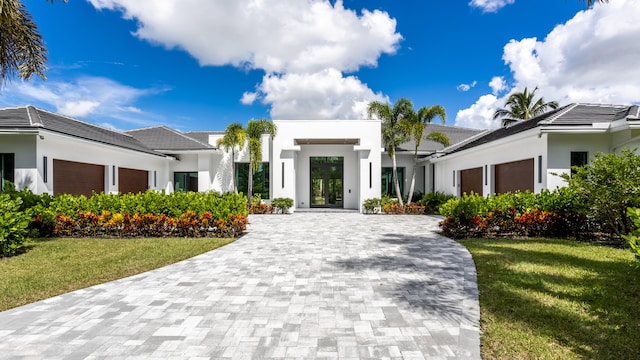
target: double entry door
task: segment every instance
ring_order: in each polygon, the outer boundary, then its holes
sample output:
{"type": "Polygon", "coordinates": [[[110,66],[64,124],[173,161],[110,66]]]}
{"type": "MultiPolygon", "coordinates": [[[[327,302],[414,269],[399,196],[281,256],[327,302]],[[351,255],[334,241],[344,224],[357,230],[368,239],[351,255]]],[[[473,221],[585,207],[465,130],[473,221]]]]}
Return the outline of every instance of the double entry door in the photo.
{"type": "Polygon", "coordinates": [[[311,198],[310,201],[311,207],[343,207],[343,180],[344,157],[310,157],[311,198]]]}

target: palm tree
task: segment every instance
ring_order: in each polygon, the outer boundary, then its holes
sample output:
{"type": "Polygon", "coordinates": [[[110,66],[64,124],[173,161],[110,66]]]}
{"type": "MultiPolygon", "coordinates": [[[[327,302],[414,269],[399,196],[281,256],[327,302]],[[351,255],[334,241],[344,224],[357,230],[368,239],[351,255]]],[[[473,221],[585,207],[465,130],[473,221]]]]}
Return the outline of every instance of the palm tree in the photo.
{"type": "Polygon", "coordinates": [[[276,136],[277,128],[273,122],[267,119],[259,119],[255,120],[253,119],[248,122],[246,130],[246,134],[248,138],[249,162],[248,187],[248,200],[250,203],[253,193],[253,172],[258,170],[262,162],[262,149],[261,138],[263,134],[267,134],[272,138],[276,136]]]}
{"type": "MultiPolygon", "coordinates": [[[[235,159],[236,149],[243,147],[246,141],[246,133],[244,129],[241,124],[235,122],[230,124],[229,124],[225,130],[223,137],[217,140],[217,146],[222,148],[226,151],[231,151],[231,163],[232,173],[235,172],[235,159]]],[[[235,180],[235,176],[232,176],[232,186],[235,193],[237,193],[237,186],[235,180]]]]}
{"type": "Polygon", "coordinates": [[[523,92],[517,92],[510,95],[505,103],[505,108],[502,108],[495,111],[493,119],[496,119],[502,117],[502,126],[506,127],[508,125],[517,121],[530,119],[547,111],[547,109],[555,109],[559,107],[558,103],[554,101],[545,103],[542,97],[536,100],[535,99],[535,93],[538,89],[537,87],[530,93],[526,87],[523,92]]]}
{"type": "Polygon", "coordinates": [[[423,138],[429,140],[439,143],[445,146],[449,145],[450,141],[447,135],[441,132],[431,132],[424,136],[424,131],[427,124],[431,123],[433,119],[437,116],[441,118],[443,125],[446,120],[446,111],[442,106],[438,105],[432,106],[425,106],[419,109],[416,115],[410,120],[409,127],[409,131],[415,143],[414,155],[413,172],[408,197],[407,204],[411,203],[414,190],[418,156],[418,149],[423,138]]]}
{"type": "MultiPolygon", "coordinates": [[[[24,80],[29,80],[34,74],[40,76],[43,80],[47,77],[43,74],[46,70],[47,52],[45,45],[36,25],[31,15],[21,1],[17,0],[0,0],[0,85],[17,73],[18,77],[24,80]]],[[[52,2],[55,0],[48,0],[46,1],[52,2]]]]}
{"type": "Polygon", "coordinates": [[[375,101],[369,103],[367,111],[369,119],[374,116],[382,121],[382,139],[386,150],[392,161],[392,171],[395,193],[400,206],[404,206],[402,195],[400,189],[397,173],[396,148],[401,144],[405,142],[409,136],[406,123],[401,121],[403,119],[411,119],[416,116],[414,111],[412,102],[405,98],[401,98],[392,106],[387,103],[382,103],[375,101]]]}
{"type": "Polygon", "coordinates": [[[587,6],[590,7],[596,3],[604,3],[609,1],[607,0],[587,0],[587,6]]]}

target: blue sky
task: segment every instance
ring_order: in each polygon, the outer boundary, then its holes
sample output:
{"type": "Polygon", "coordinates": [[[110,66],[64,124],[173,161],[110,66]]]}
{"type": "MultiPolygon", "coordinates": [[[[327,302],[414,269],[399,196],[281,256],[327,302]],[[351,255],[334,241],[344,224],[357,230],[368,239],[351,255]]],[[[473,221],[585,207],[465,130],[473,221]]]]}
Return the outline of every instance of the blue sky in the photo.
{"type": "Polygon", "coordinates": [[[252,118],[293,119],[363,119],[367,102],[373,100],[394,102],[402,96],[411,99],[416,107],[439,104],[447,109],[447,124],[477,128],[491,128],[499,125],[490,116],[511,92],[535,86],[546,101],[613,103],[640,103],[640,23],[640,6],[636,0],[614,0],[587,10],[585,3],[574,0],[541,0],[404,1],[234,0],[71,0],[52,4],[43,0],[25,0],[25,4],[33,16],[49,49],[48,80],[10,81],[0,92],[0,107],[30,104],[86,121],[123,130],[163,124],[181,130],[221,130],[232,121],[245,123],[252,118]]]}

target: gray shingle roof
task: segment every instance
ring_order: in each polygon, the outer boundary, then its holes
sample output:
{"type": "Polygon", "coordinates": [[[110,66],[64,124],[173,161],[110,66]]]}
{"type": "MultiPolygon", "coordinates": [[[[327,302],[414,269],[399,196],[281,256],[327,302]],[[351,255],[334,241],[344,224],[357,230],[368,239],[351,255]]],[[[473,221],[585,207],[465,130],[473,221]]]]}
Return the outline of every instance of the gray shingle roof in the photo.
{"type": "Polygon", "coordinates": [[[29,129],[41,129],[78,138],[146,153],[160,156],[164,155],[149,148],[136,139],[127,134],[80,121],[31,106],[23,106],[25,107],[8,108],[0,109],[0,129],[14,129],[18,130],[29,129]]]}
{"type": "MultiPolygon", "coordinates": [[[[424,133],[426,135],[433,132],[441,132],[448,136],[451,144],[459,143],[482,132],[484,130],[473,129],[451,126],[436,124],[427,124],[424,133]]],[[[442,150],[444,146],[436,142],[429,140],[422,140],[419,149],[419,153],[424,155],[436,152],[442,150]]],[[[408,152],[413,153],[415,146],[415,141],[411,140],[400,145],[397,149],[397,153],[408,152]]]]}
{"type": "Polygon", "coordinates": [[[464,150],[495,141],[518,133],[538,127],[553,126],[586,126],[601,122],[609,122],[627,117],[620,114],[631,113],[634,106],[610,105],[588,104],[577,104],[573,103],[548,112],[526,121],[521,121],[507,127],[499,128],[489,132],[482,136],[461,146],[449,148],[445,153],[452,153],[464,150]]]}
{"type": "Polygon", "coordinates": [[[192,132],[188,132],[182,133],[185,135],[205,144],[209,144],[209,135],[221,135],[225,133],[223,132],[209,131],[190,131],[192,132]]]}
{"type": "Polygon", "coordinates": [[[164,126],[156,126],[158,127],[153,127],[127,131],[126,133],[137,139],[148,147],[158,151],[181,151],[204,150],[210,150],[216,148],[204,142],[199,141],[194,138],[164,126]]]}

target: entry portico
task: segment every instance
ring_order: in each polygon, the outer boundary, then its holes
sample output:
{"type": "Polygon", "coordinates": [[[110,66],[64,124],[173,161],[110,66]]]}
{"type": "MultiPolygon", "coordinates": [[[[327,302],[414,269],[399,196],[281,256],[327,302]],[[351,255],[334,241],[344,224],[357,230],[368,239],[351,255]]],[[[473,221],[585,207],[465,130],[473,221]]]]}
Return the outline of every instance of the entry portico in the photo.
{"type": "Polygon", "coordinates": [[[285,197],[294,198],[294,208],[333,207],[351,209],[359,209],[365,199],[380,197],[381,159],[381,126],[379,120],[331,120],[323,121],[301,120],[275,120],[279,134],[273,139],[269,161],[272,165],[272,198],[285,197]]]}

